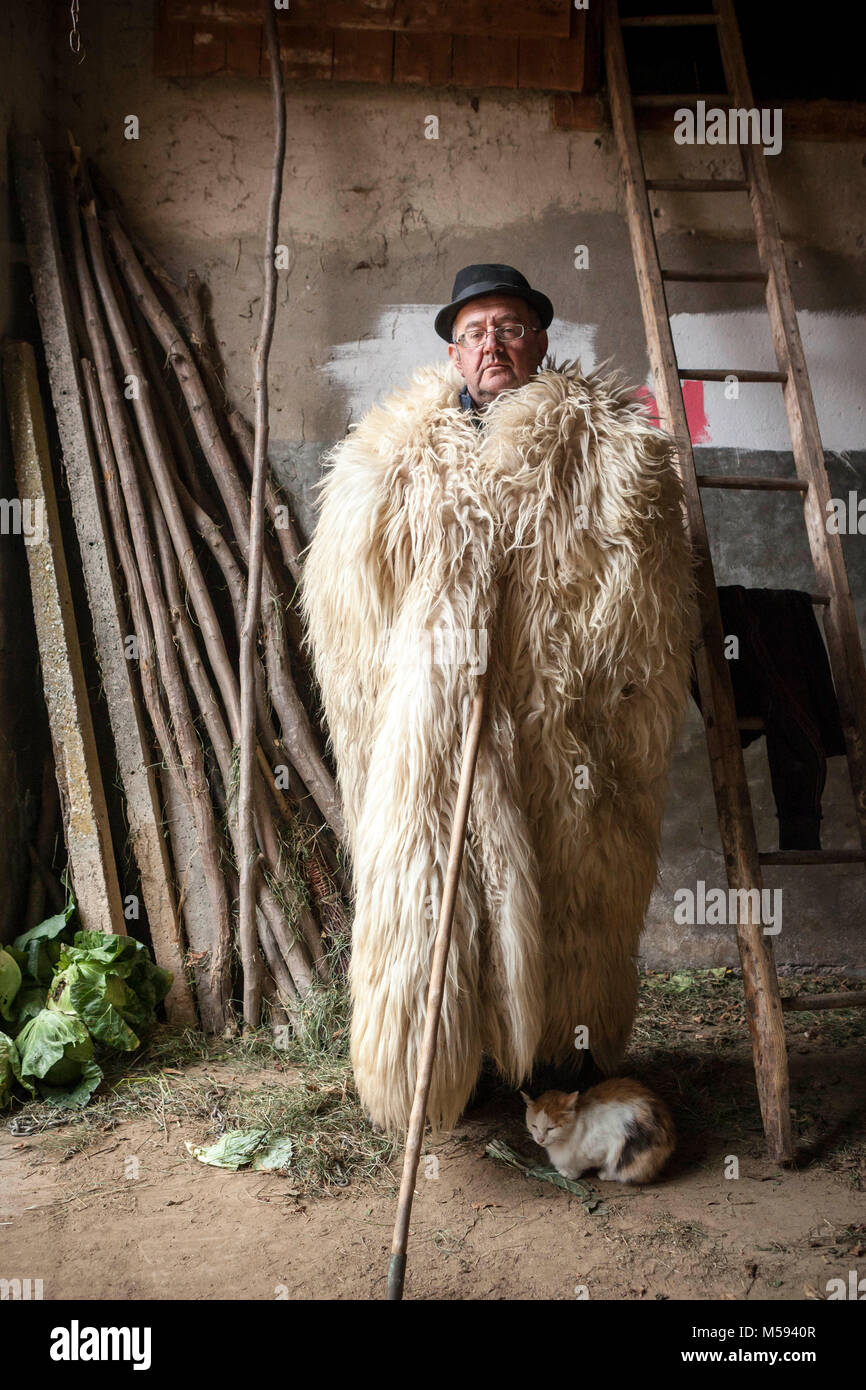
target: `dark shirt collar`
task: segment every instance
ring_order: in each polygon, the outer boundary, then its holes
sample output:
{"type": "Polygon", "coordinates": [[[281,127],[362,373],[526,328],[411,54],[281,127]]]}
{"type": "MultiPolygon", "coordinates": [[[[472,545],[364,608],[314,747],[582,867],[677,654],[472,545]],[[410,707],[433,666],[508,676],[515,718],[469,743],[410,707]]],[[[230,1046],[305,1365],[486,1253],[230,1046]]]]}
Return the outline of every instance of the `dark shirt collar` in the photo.
{"type": "Polygon", "coordinates": [[[479,429],[483,428],[484,422],[475,403],[470,395],[468,387],[464,385],[459,394],[459,402],[461,407],[464,411],[469,412],[473,424],[479,429]]]}

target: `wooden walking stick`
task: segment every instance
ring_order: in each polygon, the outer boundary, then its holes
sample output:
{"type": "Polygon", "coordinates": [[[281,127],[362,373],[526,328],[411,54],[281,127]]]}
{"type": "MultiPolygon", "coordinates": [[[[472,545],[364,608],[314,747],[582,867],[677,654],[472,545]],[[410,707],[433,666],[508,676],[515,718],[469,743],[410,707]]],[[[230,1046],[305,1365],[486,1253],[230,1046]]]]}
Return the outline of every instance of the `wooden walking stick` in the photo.
{"type": "Polygon", "coordinates": [[[488,670],[486,666],[480,677],[472,705],[463,754],[441,906],[435,939],[421,1051],[409,1124],[388,1275],[388,1301],[402,1300],[409,1225],[436,1049],[457,890],[462,860],[487,687],[488,670]]]}

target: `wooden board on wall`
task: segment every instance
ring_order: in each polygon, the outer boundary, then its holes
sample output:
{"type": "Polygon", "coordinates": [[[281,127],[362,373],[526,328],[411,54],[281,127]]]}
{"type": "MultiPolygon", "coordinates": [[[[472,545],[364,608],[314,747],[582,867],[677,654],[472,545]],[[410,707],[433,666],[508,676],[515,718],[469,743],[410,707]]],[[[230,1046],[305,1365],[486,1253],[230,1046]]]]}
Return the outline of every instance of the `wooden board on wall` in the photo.
{"type": "Polygon", "coordinates": [[[193,35],[192,60],[192,76],[202,76],[223,72],[226,64],[226,31],[222,32],[197,28],[193,35]]]}
{"type": "Polygon", "coordinates": [[[350,31],[338,29],[334,31],[333,70],[333,79],[339,81],[355,81],[377,83],[388,83],[392,81],[394,66],[394,45],[395,35],[389,31],[365,30],[350,31]]]}
{"type": "Polygon", "coordinates": [[[228,74],[236,76],[258,77],[261,71],[262,29],[256,26],[243,26],[228,30],[226,38],[225,69],[228,74]]]}
{"type": "Polygon", "coordinates": [[[159,0],[156,13],[154,33],[153,68],[155,75],[169,77],[190,75],[192,70],[192,50],[195,25],[170,20],[167,13],[166,0],[159,0]]]}
{"type": "Polygon", "coordinates": [[[429,87],[447,85],[451,78],[452,40],[449,34],[399,34],[395,35],[394,60],[394,83],[416,84],[429,87]]]}
{"type": "Polygon", "coordinates": [[[509,36],[493,37],[480,44],[474,37],[456,34],[453,39],[451,81],[454,85],[479,88],[516,88],[518,81],[518,38],[509,36]]]}
{"type": "MultiPolygon", "coordinates": [[[[348,27],[342,23],[351,7],[320,6],[309,12],[317,24],[299,24],[306,9],[292,6],[292,22],[280,26],[280,43],[285,79],[290,82],[331,80],[435,87],[492,88],[581,92],[584,88],[588,49],[586,11],[571,11],[560,26],[566,31],[562,36],[548,35],[533,25],[533,4],[512,25],[524,28],[523,36],[507,33],[508,22],[498,23],[484,33],[472,31],[472,24],[492,12],[479,8],[459,21],[447,6],[413,10],[415,24],[404,29],[377,27],[348,27]]],[[[155,75],[200,78],[219,75],[268,77],[268,61],[261,26],[240,23],[241,6],[209,6],[201,0],[159,0],[154,51],[155,75]]],[[[379,20],[386,12],[381,8],[374,13],[379,20]]]]}
{"type": "Polygon", "coordinates": [[[166,0],[158,0],[154,37],[153,71],[155,76],[203,76],[220,74],[256,78],[261,76],[263,33],[262,25],[234,25],[229,27],[173,22],[168,18],[166,0]]]}
{"type": "Polygon", "coordinates": [[[523,38],[519,39],[518,70],[518,86],[525,89],[582,92],[584,79],[584,48],[582,30],[578,38],[565,40],[531,39],[523,38]]]}
{"type": "MultiPolygon", "coordinates": [[[[333,70],[334,36],[332,31],[316,29],[299,28],[292,31],[280,32],[280,51],[285,81],[306,80],[330,80],[333,70]]],[[[267,49],[262,47],[262,75],[269,76],[270,67],[267,49]]]]}
{"type": "MultiPolygon", "coordinates": [[[[558,37],[567,38],[571,30],[572,0],[291,0],[290,9],[277,13],[281,26],[363,29],[368,28],[432,33],[558,37]]],[[[165,18],[172,24],[186,23],[208,27],[256,23],[261,17],[261,0],[165,0],[165,18]]]]}
{"type": "Polygon", "coordinates": [[[61,531],[46,426],[39,389],[34,351],[30,343],[7,341],[3,348],[3,370],[18,497],[39,522],[26,546],[38,646],[73,888],[82,929],[125,934],[125,925],[101,773],[61,531]]]}

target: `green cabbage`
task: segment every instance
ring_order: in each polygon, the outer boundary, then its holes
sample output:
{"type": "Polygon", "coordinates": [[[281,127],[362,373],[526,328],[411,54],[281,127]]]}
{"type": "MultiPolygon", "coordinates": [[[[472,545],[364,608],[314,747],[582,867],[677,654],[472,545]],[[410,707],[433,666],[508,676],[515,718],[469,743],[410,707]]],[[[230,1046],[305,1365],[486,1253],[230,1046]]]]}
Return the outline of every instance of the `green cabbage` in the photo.
{"type": "Polygon", "coordinates": [[[103,1077],[94,1057],[94,1039],[117,1050],[131,1051],[139,1046],[141,1033],[155,1021],[155,1008],[171,988],[173,974],[155,965],[147,948],[134,938],[95,931],[72,931],[68,925],[75,906],[71,904],[62,912],[17,937],[11,946],[0,950],[0,1031],[3,1041],[0,1057],[0,1107],[10,1104],[13,1080],[46,1097],[75,1107],[84,1105],[103,1077]],[[15,1035],[14,1046],[6,1033],[15,1035]]]}
{"type": "Polygon", "coordinates": [[[35,982],[45,985],[50,984],[62,948],[64,932],[68,937],[69,930],[68,923],[76,908],[71,902],[62,912],[46,920],[14,939],[13,946],[17,952],[23,952],[25,957],[22,972],[32,977],[35,982]]]}
{"type": "Polygon", "coordinates": [[[46,1006],[47,991],[46,987],[38,984],[29,984],[24,982],[15,999],[13,1013],[16,1027],[12,1030],[18,1032],[26,1021],[36,1016],[46,1006]]]}
{"type": "Polygon", "coordinates": [[[15,1011],[12,1006],[16,996],[20,989],[22,981],[22,974],[18,963],[13,955],[7,949],[0,949],[0,1014],[5,1020],[10,1021],[15,1017],[15,1011]]]}
{"type": "Polygon", "coordinates": [[[131,937],[93,931],[76,931],[72,945],[63,945],[58,962],[58,971],[50,991],[47,1007],[78,1014],[96,1038],[121,1050],[132,1050],[140,1044],[137,1034],[154,1022],[156,1005],[166,996],[173,979],[172,973],[154,965],[146,946],[131,937]]]}
{"type": "Polygon", "coordinates": [[[46,1008],[26,1023],[15,1040],[19,1055],[22,1083],[32,1088],[36,1084],[43,1097],[74,1108],[84,1106],[101,1080],[103,1072],[93,1059],[93,1041],[87,1029],[77,1016],[46,1008]]]}
{"type": "Polygon", "coordinates": [[[13,1039],[0,1031],[0,1109],[11,1103],[12,1083],[22,1081],[18,1051],[13,1039]]]}
{"type": "Polygon", "coordinates": [[[121,1010],[138,1002],[121,977],[83,959],[70,964],[55,976],[46,1003],[47,1009],[78,1017],[86,1026],[93,1037],[120,1050],[131,1051],[138,1047],[140,1040],[125,1021],[121,1010]]]}

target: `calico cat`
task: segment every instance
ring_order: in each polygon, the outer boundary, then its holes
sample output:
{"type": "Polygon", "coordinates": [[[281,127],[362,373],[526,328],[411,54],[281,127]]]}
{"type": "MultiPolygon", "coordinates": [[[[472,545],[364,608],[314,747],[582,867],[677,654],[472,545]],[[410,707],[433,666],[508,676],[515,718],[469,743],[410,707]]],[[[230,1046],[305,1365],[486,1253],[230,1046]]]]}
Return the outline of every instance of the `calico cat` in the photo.
{"type": "Polygon", "coordinates": [[[675,1147],[675,1130],[670,1112],[662,1100],[639,1082],[627,1079],[609,1079],[581,1093],[549,1090],[534,1100],[524,1092],[520,1093],[526,1104],[526,1123],[535,1141],[546,1149],[551,1163],[561,1175],[575,1180],[587,1169],[597,1169],[601,1180],[639,1183],[652,1181],[661,1171],[675,1147]]]}

